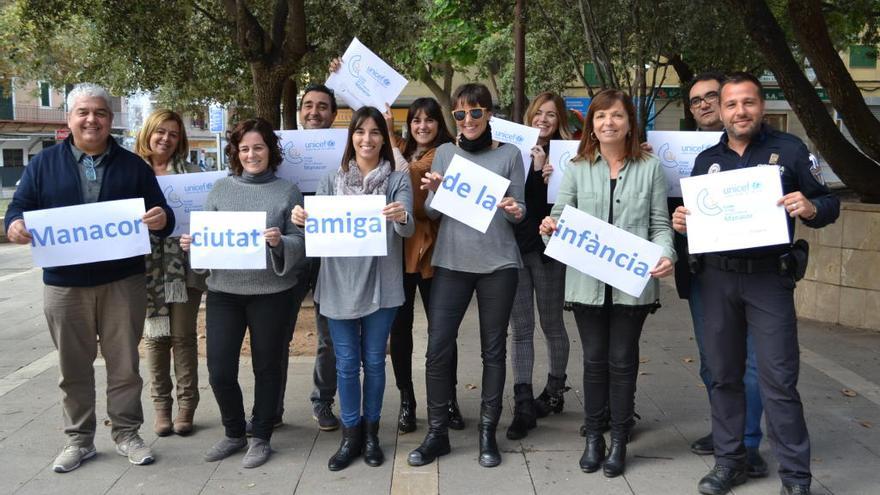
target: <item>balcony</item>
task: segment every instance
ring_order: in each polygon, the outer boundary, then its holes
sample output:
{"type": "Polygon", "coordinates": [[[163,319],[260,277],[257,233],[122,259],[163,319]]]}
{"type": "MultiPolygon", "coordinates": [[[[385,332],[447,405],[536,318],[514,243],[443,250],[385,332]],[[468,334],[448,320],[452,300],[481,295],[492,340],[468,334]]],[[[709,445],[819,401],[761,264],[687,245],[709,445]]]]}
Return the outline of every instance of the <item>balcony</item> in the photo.
{"type": "MultiPolygon", "coordinates": [[[[67,113],[64,109],[21,104],[9,105],[5,105],[0,104],[0,121],[11,121],[19,123],[42,124],[65,124],[67,121],[67,113]]],[[[112,128],[129,128],[127,112],[114,112],[112,128]]]]}

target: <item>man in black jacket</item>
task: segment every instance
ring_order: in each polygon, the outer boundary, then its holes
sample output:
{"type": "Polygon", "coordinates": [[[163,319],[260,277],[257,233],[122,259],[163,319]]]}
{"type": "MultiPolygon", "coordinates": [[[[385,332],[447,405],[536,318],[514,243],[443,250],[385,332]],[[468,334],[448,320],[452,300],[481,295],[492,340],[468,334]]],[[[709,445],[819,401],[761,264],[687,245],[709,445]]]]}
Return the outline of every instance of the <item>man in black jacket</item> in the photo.
{"type": "MultiPolygon", "coordinates": [[[[154,455],[138,434],[143,418],[141,402],[142,380],[139,374],[139,358],[137,346],[142,334],[146,309],[145,265],[143,255],[129,258],[48,268],[44,269],[44,311],[53,341],[58,351],[65,433],[69,441],[52,465],[55,472],[67,472],[77,468],[82,461],[95,455],[94,437],[96,429],[94,361],[97,355],[98,340],[107,368],[107,407],[112,426],[111,434],[118,454],[126,456],[132,464],[141,465],[154,462],[154,455]]],[[[32,240],[22,217],[26,211],[142,197],[147,208],[142,220],[152,234],[165,238],[174,228],[174,217],[164,198],[153,173],[142,159],[119,146],[110,135],[113,116],[107,92],[99,86],[81,83],[69,93],[67,100],[70,137],[62,143],[42,151],[28,165],[6,214],[5,223],[8,238],[12,243],[27,244],[32,240]]]]}

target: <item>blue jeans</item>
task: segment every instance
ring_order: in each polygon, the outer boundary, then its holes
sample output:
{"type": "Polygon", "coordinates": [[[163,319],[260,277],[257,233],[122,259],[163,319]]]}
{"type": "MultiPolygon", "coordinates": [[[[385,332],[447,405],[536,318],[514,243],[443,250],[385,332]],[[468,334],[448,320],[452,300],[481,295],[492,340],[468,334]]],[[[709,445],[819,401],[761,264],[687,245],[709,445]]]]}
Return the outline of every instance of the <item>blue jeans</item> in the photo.
{"type": "Polygon", "coordinates": [[[363,417],[368,422],[379,422],[385,386],[385,350],[392,324],[398,308],[393,308],[382,308],[370,314],[357,319],[343,320],[328,318],[328,324],[336,358],[337,382],[342,423],[346,427],[354,427],[361,422],[361,395],[360,370],[362,362],[364,371],[363,390],[363,417]]]}
{"type": "MultiPolygon", "coordinates": [[[[761,420],[763,412],[763,405],[759,390],[755,352],[752,336],[750,332],[747,336],[747,352],[746,369],[743,379],[746,397],[746,419],[744,437],[744,443],[747,448],[758,448],[762,439],[761,420]]],[[[700,369],[699,373],[708,393],[711,391],[712,376],[708,368],[704,350],[703,340],[704,314],[698,277],[692,277],[689,304],[693,322],[694,334],[698,349],[700,361],[700,369]]]]}

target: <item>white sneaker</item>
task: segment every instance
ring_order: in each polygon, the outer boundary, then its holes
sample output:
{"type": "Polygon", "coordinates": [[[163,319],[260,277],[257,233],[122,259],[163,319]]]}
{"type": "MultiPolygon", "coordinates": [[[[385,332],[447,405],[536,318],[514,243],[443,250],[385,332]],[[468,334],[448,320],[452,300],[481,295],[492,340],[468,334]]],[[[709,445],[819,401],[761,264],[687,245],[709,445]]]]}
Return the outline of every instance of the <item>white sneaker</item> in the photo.
{"type": "Polygon", "coordinates": [[[96,449],[93,443],[86,447],[81,447],[73,445],[67,445],[55,459],[53,465],[54,472],[61,473],[69,472],[79,467],[83,460],[96,456],[96,449]]]}
{"type": "Polygon", "coordinates": [[[117,443],[116,450],[119,455],[127,456],[131,464],[138,465],[145,465],[154,462],[155,458],[150,448],[145,444],[143,440],[138,434],[135,434],[128,439],[117,443]]]}

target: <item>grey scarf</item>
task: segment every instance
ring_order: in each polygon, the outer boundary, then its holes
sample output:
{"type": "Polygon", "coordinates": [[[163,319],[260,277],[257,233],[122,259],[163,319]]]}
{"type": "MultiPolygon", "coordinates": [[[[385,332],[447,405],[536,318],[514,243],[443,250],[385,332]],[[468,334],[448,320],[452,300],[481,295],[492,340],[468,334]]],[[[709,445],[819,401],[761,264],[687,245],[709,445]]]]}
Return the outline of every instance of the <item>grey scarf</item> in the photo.
{"type": "Polygon", "coordinates": [[[364,177],[362,175],[359,168],[354,160],[349,160],[347,173],[341,166],[337,171],[335,182],[335,195],[358,195],[385,194],[387,189],[388,178],[393,170],[392,166],[388,161],[383,159],[379,162],[378,166],[364,177]]]}

